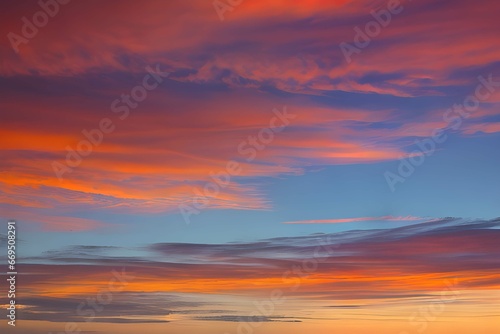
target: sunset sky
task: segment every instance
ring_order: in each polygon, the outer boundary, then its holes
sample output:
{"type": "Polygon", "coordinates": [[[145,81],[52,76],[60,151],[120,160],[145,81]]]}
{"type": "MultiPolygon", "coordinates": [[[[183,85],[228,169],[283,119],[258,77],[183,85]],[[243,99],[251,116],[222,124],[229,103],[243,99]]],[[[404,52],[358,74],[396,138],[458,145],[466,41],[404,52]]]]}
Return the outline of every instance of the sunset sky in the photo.
{"type": "Polygon", "coordinates": [[[17,221],[18,281],[18,320],[15,328],[7,325],[4,278],[1,285],[2,333],[169,333],[246,334],[297,333],[491,334],[500,332],[500,43],[500,3],[492,1],[444,0],[241,0],[139,1],[55,0],[29,1],[7,0],[0,5],[0,221],[0,259],[6,269],[7,220],[17,221]]]}

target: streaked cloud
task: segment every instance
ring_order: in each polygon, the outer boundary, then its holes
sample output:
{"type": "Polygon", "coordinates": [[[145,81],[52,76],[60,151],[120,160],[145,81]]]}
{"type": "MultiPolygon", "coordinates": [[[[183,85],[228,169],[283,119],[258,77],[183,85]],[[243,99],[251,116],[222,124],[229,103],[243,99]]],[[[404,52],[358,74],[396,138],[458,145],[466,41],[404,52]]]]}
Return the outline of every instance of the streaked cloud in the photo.
{"type": "MultiPolygon", "coordinates": [[[[407,144],[417,137],[426,136],[444,124],[440,107],[444,98],[453,98],[458,90],[468,94],[477,81],[477,73],[496,73],[500,50],[496,46],[498,23],[495,14],[496,3],[483,6],[463,0],[437,4],[429,0],[405,4],[405,8],[352,64],[346,64],[337,44],[353,40],[353,27],[372,19],[370,11],[384,8],[386,1],[319,1],[290,5],[280,1],[263,4],[242,4],[222,25],[210,2],[198,1],[165,3],[151,0],[138,6],[134,1],[120,1],[72,3],[17,55],[13,52],[7,38],[0,42],[0,51],[5,61],[1,66],[3,135],[0,143],[3,159],[0,165],[10,174],[0,176],[1,198],[17,212],[29,211],[38,214],[34,208],[71,207],[67,215],[38,223],[46,230],[62,230],[60,222],[73,214],[75,229],[101,228],[100,222],[85,222],[75,214],[95,205],[109,211],[170,213],[193,199],[193,188],[200,188],[210,180],[209,172],[221,170],[230,159],[240,160],[242,174],[210,201],[209,209],[269,210],[274,206],[261,186],[262,178],[302,174],[306,166],[369,163],[396,160],[406,153],[407,144]],[[95,128],[101,118],[114,116],[110,109],[111,102],[143,79],[145,65],[157,64],[171,75],[123,122],[117,121],[117,129],[74,171],[58,181],[51,167],[51,162],[65,160],[67,146],[75,146],[82,138],[82,130],[95,128]],[[268,124],[271,110],[285,105],[298,116],[287,130],[276,135],[274,141],[251,162],[238,152],[238,144],[268,124]],[[201,31],[193,31],[193,26],[204,26],[201,31]]],[[[464,134],[491,134],[499,132],[497,124],[489,118],[497,108],[495,97],[473,115],[463,130],[464,134]]],[[[2,26],[7,30],[18,30],[19,20],[30,9],[13,2],[3,14],[2,26]]]]}
{"type": "MultiPolygon", "coordinates": [[[[123,294],[144,294],[145,301],[156,293],[196,295],[229,295],[245,298],[252,296],[264,296],[274,289],[280,289],[289,297],[305,301],[344,301],[346,305],[365,305],[393,300],[410,301],[429,298],[441,289],[445,281],[453,280],[460,290],[476,293],[499,288],[500,280],[499,244],[500,220],[469,220],[447,218],[411,225],[391,228],[294,237],[274,238],[251,243],[204,244],[163,243],[150,245],[148,254],[144,248],[136,249],[137,254],[125,257],[115,248],[79,246],[59,252],[49,252],[38,258],[27,258],[22,268],[31,274],[23,277],[23,287],[31,295],[59,298],[78,298],[95,294],[105,287],[113,269],[123,268],[127,275],[135,278],[128,281],[123,294]],[[304,264],[314,269],[305,271],[304,264]],[[301,285],[293,290],[298,281],[301,285]]],[[[132,298],[124,297],[127,303],[135,303],[132,298]]],[[[144,308],[136,315],[142,315],[150,308],[144,308]]],[[[138,309],[138,305],[126,307],[131,310],[138,309]]],[[[158,308],[152,306],[151,310],[158,313],[158,308]]]]}
{"type": "Polygon", "coordinates": [[[406,216],[382,216],[380,217],[363,217],[345,218],[329,219],[309,220],[305,220],[284,222],[284,224],[327,224],[348,223],[355,222],[376,221],[400,221],[404,222],[408,221],[410,222],[430,220],[427,218],[422,217],[406,216]]]}

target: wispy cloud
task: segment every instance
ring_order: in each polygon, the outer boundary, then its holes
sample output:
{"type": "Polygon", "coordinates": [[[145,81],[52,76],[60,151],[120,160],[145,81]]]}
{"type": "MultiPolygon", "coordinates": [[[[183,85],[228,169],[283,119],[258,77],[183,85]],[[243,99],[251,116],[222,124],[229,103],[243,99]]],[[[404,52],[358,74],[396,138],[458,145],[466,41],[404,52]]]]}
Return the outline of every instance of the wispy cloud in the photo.
{"type": "MultiPolygon", "coordinates": [[[[223,296],[234,296],[236,300],[269,293],[275,289],[287,290],[287,296],[306,303],[314,301],[323,308],[354,310],[389,301],[408,303],[435,298],[445,280],[454,277],[461,289],[477,294],[500,287],[500,255],[498,245],[500,241],[500,219],[486,220],[466,220],[454,218],[446,218],[422,223],[391,228],[268,239],[252,242],[211,244],[158,243],[139,248],[127,248],[127,256],[120,256],[120,247],[78,246],[48,252],[37,258],[24,258],[23,269],[31,274],[23,277],[23,286],[26,292],[24,303],[29,306],[23,310],[25,319],[57,321],[82,321],[71,312],[79,299],[94,295],[104,288],[113,268],[126,268],[126,273],[139,279],[131,280],[126,287],[96,320],[104,322],[148,322],[169,321],[172,314],[193,319],[232,322],[244,319],[245,314],[226,311],[236,301],[223,296]],[[301,277],[300,289],[291,289],[294,275],[284,280],[282,275],[293,268],[301,268],[299,264],[316,259],[318,268],[301,277]]],[[[294,321],[302,318],[289,318],[297,314],[285,313],[285,318],[275,317],[246,320],[259,322],[294,321]]],[[[474,303],[472,299],[462,303],[474,303]]]]}
{"type": "MultiPolygon", "coordinates": [[[[132,1],[120,1],[120,20],[116,14],[116,1],[103,4],[90,1],[78,4],[78,15],[67,13],[50,22],[40,35],[15,54],[6,38],[0,41],[0,51],[4,62],[0,69],[2,123],[0,145],[2,170],[9,172],[0,175],[0,199],[6,204],[20,206],[20,212],[63,207],[82,213],[92,207],[137,213],[152,212],[170,212],[192,198],[193,188],[206,185],[210,172],[224,168],[227,161],[238,155],[238,143],[269,122],[269,111],[276,105],[293,105],[292,113],[299,115],[292,125],[252,162],[241,160],[243,173],[211,201],[208,208],[264,210],[273,206],[258,182],[251,185],[243,181],[263,177],[301,174],[306,166],[378,162],[397,159],[405,153],[405,142],[426,135],[444,123],[432,114],[436,106],[422,105],[422,99],[456,95],[457,87],[467,88],[477,79],[470,76],[470,68],[493,70],[500,56],[496,43],[499,24],[495,15],[498,2],[483,6],[464,0],[455,1],[452,9],[429,0],[409,3],[402,14],[360,56],[361,61],[346,65],[337,47],[340,42],[352,40],[354,27],[382,2],[348,0],[332,3],[321,1],[290,5],[283,1],[261,4],[244,4],[221,25],[211,5],[204,0],[163,2],[149,1],[139,7],[132,1]],[[104,141],[80,167],[59,182],[51,167],[52,161],[65,158],[67,145],[74,147],[81,139],[83,129],[92,129],[103,116],[114,117],[109,104],[143,77],[145,64],[159,64],[172,75],[140,106],[141,112],[131,113],[130,122],[117,122],[117,130],[104,141]],[[190,34],[194,25],[203,25],[203,32],[190,34]]],[[[499,126],[480,109],[463,129],[465,133],[497,134],[499,126]]],[[[77,230],[102,227],[99,223],[79,217],[72,221],[66,216],[41,222],[47,230],[60,230],[67,220],[77,230]]],[[[0,13],[2,26],[6,31],[20,25],[17,18],[25,16],[27,7],[12,1],[10,10],[0,13]]],[[[493,102],[488,111],[491,117],[497,109],[493,102]]]]}
{"type": "Polygon", "coordinates": [[[348,223],[354,222],[377,221],[400,221],[404,222],[409,221],[409,222],[422,221],[429,221],[429,218],[409,216],[392,216],[388,216],[372,217],[364,217],[342,218],[330,219],[308,220],[292,221],[284,222],[284,224],[327,224],[348,223]]]}
{"type": "Polygon", "coordinates": [[[33,274],[24,278],[24,285],[35,291],[41,289],[46,291],[49,282],[57,287],[57,294],[62,296],[83,294],[98,289],[99,285],[89,284],[89,280],[98,282],[113,268],[126,267],[132,276],[141,277],[141,282],[131,282],[127,287],[130,292],[154,292],[216,293],[227,292],[242,294],[283,286],[282,275],[292,265],[314,257],[317,252],[321,259],[321,264],[301,290],[295,293],[307,295],[311,298],[323,296],[339,299],[390,298],[401,298],[410,294],[427,294],[430,283],[445,277],[458,277],[460,282],[473,289],[492,288],[500,283],[500,268],[498,243],[500,238],[500,220],[472,221],[450,218],[422,223],[391,228],[294,237],[268,239],[250,243],[202,244],[160,243],[136,250],[135,257],[133,250],[129,248],[127,257],[119,256],[117,252],[107,255],[111,249],[76,247],[71,251],[45,253],[42,257],[26,259],[25,269],[33,274]],[[332,254],[317,249],[322,242],[325,249],[333,249],[332,254]],[[149,249],[150,256],[145,256],[144,251],[149,249]],[[325,288],[333,285],[338,288],[325,288]]]}

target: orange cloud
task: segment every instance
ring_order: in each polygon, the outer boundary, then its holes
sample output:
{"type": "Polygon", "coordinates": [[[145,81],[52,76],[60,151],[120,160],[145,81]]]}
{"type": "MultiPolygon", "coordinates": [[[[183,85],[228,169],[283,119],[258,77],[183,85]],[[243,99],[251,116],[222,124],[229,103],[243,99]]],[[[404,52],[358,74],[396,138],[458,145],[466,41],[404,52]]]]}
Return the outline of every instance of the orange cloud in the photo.
{"type": "MultiPolygon", "coordinates": [[[[263,3],[244,2],[221,23],[211,2],[200,1],[149,1],[138,6],[134,1],[90,1],[70,3],[16,54],[6,38],[0,41],[0,71],[5,89],[2,94],[2,118],[0,148],[5,158],[0,163],[6,172],[0,175],[0,180],[11,195],[17,190],[20,198],[9,197],[6,203],[33,208],[46,208],[71,203],[160,212],[173,210],[192,199],[194,189],[210,182],[210,172],[224,170],[227,160],[240,160],[242,171],[231,185],[212,198],[210,208],[268,209],[272,206],[257,185],[248,186],[240,181],[245,178],[300,174],[304,166],[314,164],[369,163],[397,159],[406,153],[400,141],[412,136],[424,136],[444,123],[422,110],[422,116],[401,125],[401,118],[407,113],[418,114],[390,104],[372,111],[369,105],[348,108],[328,93],[351,92],[369,97],[386,95],[401,98],[446,96],[443,87],[471,84],[471,78],[463,73],[472,66],[486,69],[498,60],[500,50],[496,45],[498,22],[494,10],[499,4],[484,6],[462,0],[452,8],[437,6],[428,0],[405,4],[405,10],[350,64],[346,64],[338,47],[339,43],[353,41],[354,27],[370,20],[370,10],[385,8],[386,1],[307,1],[291,4],[282,0],[263,3]],[[51,167],[52,161],[64,161],[68,145],[74,148],[83,137],[82,130],[95,128],[103,117],[110,117],[117,126],[76,170],[64,175],[64,182],[60,183],[51,167]],[[130,90],[143,77],[145,64],[159,64],[172,75],[122,122],[110,110],[111,102],[130,90]],[[270,124],[271,110],[285,105],[298,117],[285,131],[276,134],[274,140],[250,162],[238,152],[238,144],[270,124]],[[106,196],[104,205],[94,196],[106,196]],[[39,191],[46,186],[52,195],[39,191]],[[329,97],[326,103],[314,99],[329,97]]],[[[19,31],[22,17],[39,9],[38,5],[26,6],[11,4],[9,10],[0,13],[2,32],[19,31]]],[[[466,128],[466,133],[498,131],[495,124],[479,125],[466,128]]],[[[492,115],[493,107],[476,115],[492,115]]]]}
{"type": "MultiPolygon", "coordinates": [[[[500,274],[498,270],[498,220],[470,222],[459,221],[454,219],[432,220],[425,223],[382,230],[345,232],[329,235],[317,235],[263,240],[254,243],[210,244],[155,244],[150,247],[159,261],[122,259],[94,253],[84,254],[85,247],[74,249],[64,249],[46,254],[43,261],[56,264],[35,264],[25,265],[25,270],[31,273],[24,281],[25,288],[40,295],[66,296],[96,293],[108,284],[112,268],[119,267],[135,278],[127,282],[126,292],[167,292],[211,294],[230,293],[242,295],[261,295],[279,287],[290,296],[312,300],[336,300],[343,299],[364,301],[406,298],[442,290],[443,281],[453,281],[457,289],[469,291],[483,291],[500,287],[500,274]],[[61,265],[61,261],[82,262],[87,265],[61,265]]],[[[416,217],[401,217],[413,221],[416,217]]]]}

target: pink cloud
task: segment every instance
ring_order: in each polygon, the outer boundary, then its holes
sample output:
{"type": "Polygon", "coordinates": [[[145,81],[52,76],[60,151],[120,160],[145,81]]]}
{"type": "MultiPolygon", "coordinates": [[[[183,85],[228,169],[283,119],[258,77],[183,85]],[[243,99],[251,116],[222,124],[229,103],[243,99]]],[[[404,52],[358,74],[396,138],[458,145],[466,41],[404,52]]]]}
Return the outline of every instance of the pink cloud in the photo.
{"type": "Polygon", "coordinates": [[[331,219],[313,220],[308,220],[294,221],[284,222],[284,224],[326,224],[349,223],[353,222],[376,221],[423,221],[429,218],[410,216],[388,216],[372,217],[364,217],[342,218],[331,219]]]}

